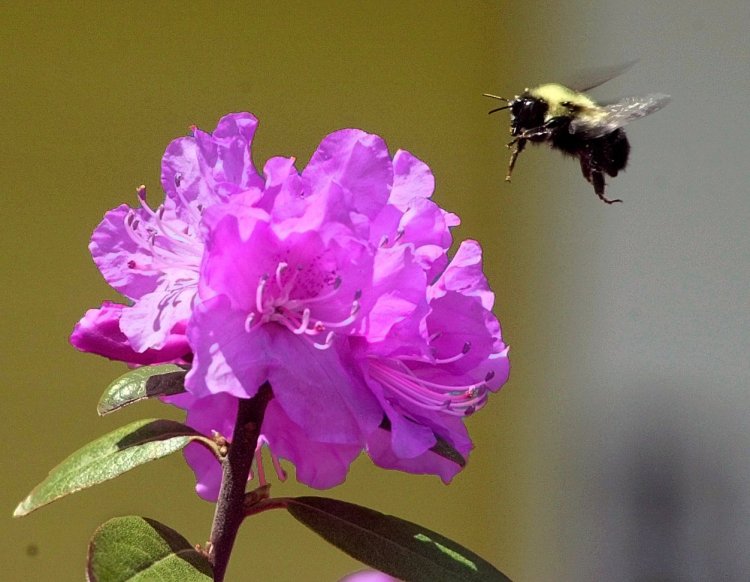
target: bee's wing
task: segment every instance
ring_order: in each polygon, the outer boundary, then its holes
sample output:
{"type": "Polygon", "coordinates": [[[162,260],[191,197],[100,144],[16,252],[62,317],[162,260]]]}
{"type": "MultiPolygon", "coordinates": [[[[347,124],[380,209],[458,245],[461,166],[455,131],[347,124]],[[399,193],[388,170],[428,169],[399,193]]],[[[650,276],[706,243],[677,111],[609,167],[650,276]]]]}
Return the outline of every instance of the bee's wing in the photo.
{"type": "Polygon", "coordinates": [[[639,61],[633,60],[618,65],[585,69],[580,71],[571,78],[566,78],[564,84],[573,89],[580,92],[586,92],[599,86],[614,78],[623,74],[639,61]]]}
{"type": "Polygon", "coordinates": [[[582,115],[572,120],[569,128],[571,133],[590,138],[597,138],[608,134],[632,121],[649,115],[659,110],[668,104],[671,99],[667,94],[652,94],[644,97],[632,97],[624,99],[614,104],[602,106],[588,115],[582,115]]]}

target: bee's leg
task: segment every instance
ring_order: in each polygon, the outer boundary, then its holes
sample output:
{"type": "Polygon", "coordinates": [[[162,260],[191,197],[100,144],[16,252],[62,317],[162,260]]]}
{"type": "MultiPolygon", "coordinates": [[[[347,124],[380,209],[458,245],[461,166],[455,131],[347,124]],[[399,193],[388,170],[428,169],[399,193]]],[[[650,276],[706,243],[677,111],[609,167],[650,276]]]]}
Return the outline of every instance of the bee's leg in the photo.
{"type": "Polygon", "coordinates": [[[517,159],[519,155],[524,149],[526,145],[527,140],[524,138],[516,138],[507,145],[507,147],[512,149],[507,173],[505,181],[510,182],[512,173],[517,159]]]}
{"type": "Polygon", "coordinates": [[[593,184],[596,195],[603,201],[608,204],[618,203],[622,203],[622,199],[608,199],[605,195],[605,184],[604,175],[602,171],[598,169],[592,169],[590,182],[593,184]]]}
{"type": "Polygon", "coordinates": [[[545,125],[530,129],[523,132],[506,146],[512,149],[508,170],[505,180],[510,183],[512,173],[519,155],[524,149],[528,140],[541,137],[547,139],[550,135],[550,128],[545,125]]]}
{"type": "Polygon", "coordinates": [[[594,186],[595,192],[600,199],[606,203],[611,204],[623,201],[620,199],[609,199],[604,195],[605,187],[605,172],[614,178],[622,167],[618,160],[614,160],[614,151],[613,147],[623,142],[625,149],[625,156],[627,156],[627,150],[629,150],[629,146],[622,130],[618,131],[602,139],[596,141],[598,147],[592,147],[591,151],[592,183],[594,186]],[[622,134],[622,140],[614,134],[622,134]]]}
{"type": "Polygon", "coordinates": [[[550,129],[545,126],[541,126],[536,128],[526,130],[520,134],[520,138],[527,140],[540,137],[547,138],[550,134],[550,129]]]}
{"type": "Polygon", "coordinates": [[[608,199],[605,195],[605,189],[606,185],[603,170],[595,160],[596,154],[595,150],[588,144],[579,153],[579,157],[582,173],[586,180],[593,185],[596,195],[603,201],[608,204],[612,204],[618,202],[623,202],[619,199],[608,199]]]}

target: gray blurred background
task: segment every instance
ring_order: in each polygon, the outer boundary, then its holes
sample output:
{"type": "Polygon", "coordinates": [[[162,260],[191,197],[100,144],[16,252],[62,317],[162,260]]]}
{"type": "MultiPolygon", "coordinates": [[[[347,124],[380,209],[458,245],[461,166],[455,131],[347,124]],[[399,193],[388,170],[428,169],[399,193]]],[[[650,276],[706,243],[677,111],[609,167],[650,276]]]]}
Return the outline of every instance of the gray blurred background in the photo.
{"type": "MultiPolygon", "coordinates": [[[[436,479],[379,471],[364,459],[356,463],[346,484],[329,494],[422,523],[469,546],[518,581],[571,580],[677,581],[750,579],[750,460],[750,368],[746,351],[750,318],[750,256],[747,140],[750,136],[750,3],[738,0],[709,4],[694,2],[440,2],[425,2],[45,3],[7,2],[0,6],[0,108],[4,140],[0,140],[0,190],[3,202],[0,373],[6,425],[2,446],[1,563],[7,580],[81,580],[87,539],[98,524],[115,515],[140,514],[164,521],[198,544],[207,538],[213,507],[194,496],[192,476],[176,455],[15,521],[9,518],[14,506],[56,463],[82,444],[137,417],[179,415],[153,402],[99,420],[93,412],[98,395],[123,367],[77,353],[66,344],[70,328],[86,309],[114,296],[102,281],[85,250],[91,231],[108,208],[135,200],[135,187],[145,182],[156,195],[162,150],[192,123],[209,130],[227,111],[252,110],[261,120],[253,154],[259,168],[272,155],[296,155],[302,167],[323,135],[349,125],[381,134],[394,149],[407,148],[430,164],[437,178],[436,200],[464,219],[455,237],[480,240],[505,335],[512,347],[512,380],[470,424],[477,447],[466,470],[447,488],[436,479]],[[674,96],[668,108],[627,128],[633,149],[629,170],[611,182],[607,193],[626,202],[612,207],[598,201],[574,162],[544,148],[528,148],[518,162],[512,185],[505,184],[507,115],[488,116],[483,91],[510,96],[537,82],[562,81],[587,68],[638,59],[638,66],[593,93],[603,100],[658,91],[674,96]]],[[[230,580],[335,580],[360,566],[277,512],[267,512],[244,526],[230,569],[230,580]]],[[[289,482],[273,486],[277,495],[308,493],[289,482]]]]}
{"type": "MultiPolygon", "coordinates": [[[[539,396],[550,421],[538,424],[533,456],[545,478],[536,484],[538,539],[527,547],[553,548],[563,564],[551,564],[541,552],[527,579],[602,580],[750,580],[750,367],[747,349],[750,336],[750,196],[747,141],[750,137],[750,3],[642,2],[560,3],[557,15],[541,19],[545,43],[539,56],[540,70],[550,61],[564,70],[584,60],[617,62],[636,57],[642,60],[626,75],[596,92],[604,97],[662,91],[673,95],[673,103],[662,112],[627,129],[633,146],[630,170],[610,183],[610,195],[626,199],[623,205],[611,208],[596,205],[572,165],[561,161],[558,175],[567,177],[550,191],[549,245],[539,253],[545,263],[544,285],[559,298],[544,310],[553,322],[542,346],[545,388],[539,396]],[[577,204],[569,197],[580,190],[577,204]]],[[[531,190],[530,160],[525,159],[523,188],[531,190]]],[[[538,152],[536,167],[551,168],[546,152],[538,152]]]]}

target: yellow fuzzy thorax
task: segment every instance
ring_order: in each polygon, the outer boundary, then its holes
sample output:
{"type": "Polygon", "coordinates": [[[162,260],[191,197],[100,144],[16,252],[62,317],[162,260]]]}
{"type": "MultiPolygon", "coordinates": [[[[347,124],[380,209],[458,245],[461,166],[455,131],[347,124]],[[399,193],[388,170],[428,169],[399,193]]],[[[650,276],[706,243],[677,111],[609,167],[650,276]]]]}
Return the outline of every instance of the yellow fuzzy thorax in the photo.
{"type": "Polygon", "coordinates": [[[599,108],[596,103],[586,95],[568,88],[559,84],[551,83],[538,86],[527,91],[531,96],[542,99],[548,104],[549,108],[547,114],[547,118],[570,115],[572,107],[580,111],[592,113],[599,108]]]}

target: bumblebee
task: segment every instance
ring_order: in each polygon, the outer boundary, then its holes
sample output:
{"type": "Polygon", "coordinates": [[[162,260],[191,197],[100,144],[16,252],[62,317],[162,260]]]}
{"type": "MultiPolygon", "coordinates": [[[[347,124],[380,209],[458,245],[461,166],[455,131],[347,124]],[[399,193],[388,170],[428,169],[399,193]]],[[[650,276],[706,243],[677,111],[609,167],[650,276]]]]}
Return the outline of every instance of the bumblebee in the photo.
{"type": "Polygon", "coordinates": [[[600,105],[583,92],[593,88],[610,79],[614,74],[579,91],[556,83],[543,84],[525,91],[511,100],[488,93],[484,96],[505,101],[507,105],[493,109],[489,113],[510,109],[510,132],[514,139],[507,146],[512,150],[505,181],[509,181],[518,157],[529,141],[533,143],[545,143],[567,155],[578,157],[583,175],[587,181],[593,185],[596,195],[603,201],[609,204],[622,201],[618,199],[610,199],[605,196],[605,174],[613,178],[626,167],[630,151],[630,145],[623,128],[627,123],[660,110],[670,101],[670,96],[662,94],[653,94],[642,97],[631,97],[612,104],[600,105]]]}

